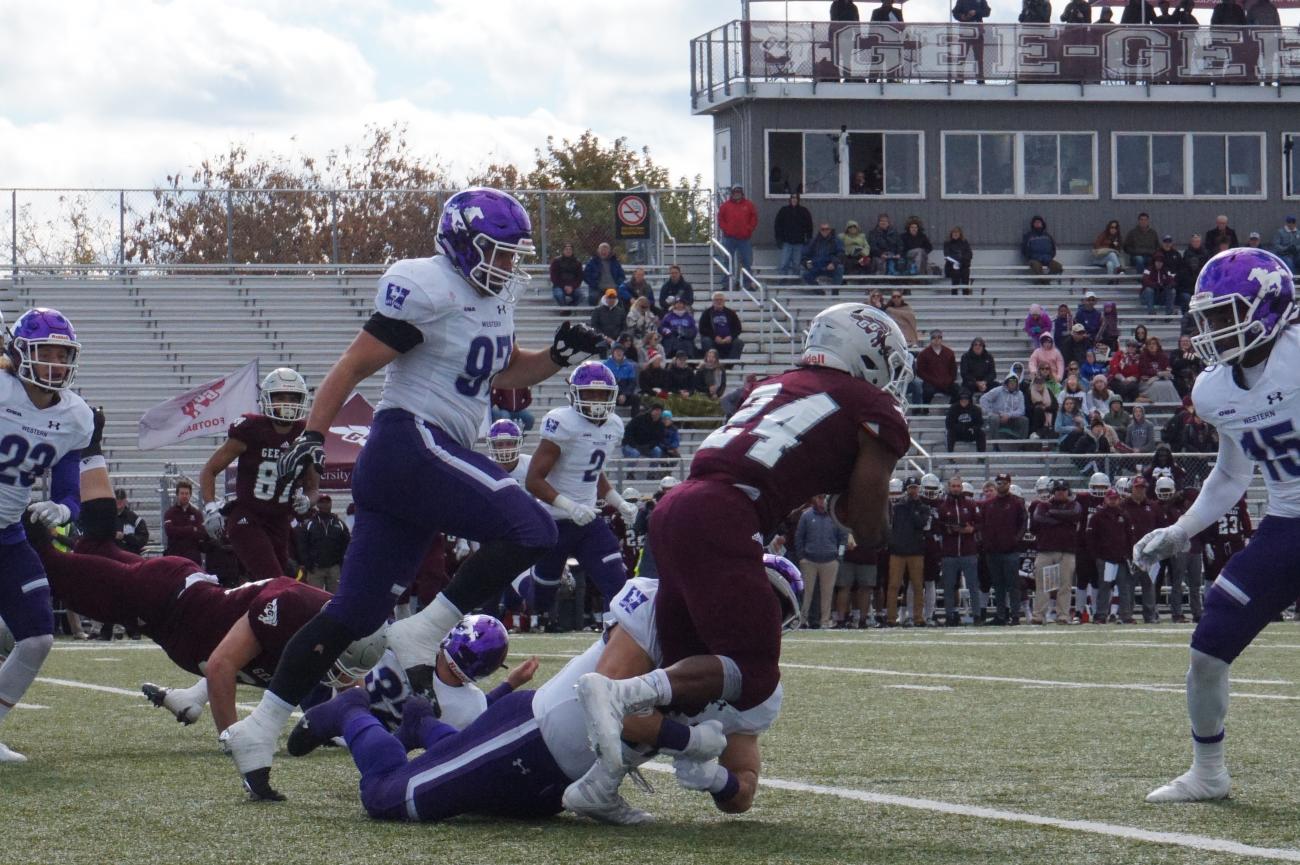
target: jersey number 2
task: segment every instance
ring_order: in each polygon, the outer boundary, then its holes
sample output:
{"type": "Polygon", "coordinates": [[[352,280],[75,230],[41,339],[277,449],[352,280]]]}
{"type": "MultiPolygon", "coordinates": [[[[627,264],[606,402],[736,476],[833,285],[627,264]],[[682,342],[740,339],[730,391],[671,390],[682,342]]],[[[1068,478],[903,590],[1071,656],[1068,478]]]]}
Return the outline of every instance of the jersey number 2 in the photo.
{"type": "MultiPolygon", "coordinates": [[[[828,395],[822,393],[799,399],[781,406],[764,415],[748,432],[758,439],[746,452],[746,456],[769,468],[774,467],[784,452],[797,445],[805,433],[837,410],[838,404],[828,395]]],[[[732,417],[729,423],[712,433],[699,445],[699,449],[725,446],[736,436],[745,431],[744,424],[767,409],[767,405],[781,392],[781,384],[774,384],[755,388],[746,404],[732,417]]]]}

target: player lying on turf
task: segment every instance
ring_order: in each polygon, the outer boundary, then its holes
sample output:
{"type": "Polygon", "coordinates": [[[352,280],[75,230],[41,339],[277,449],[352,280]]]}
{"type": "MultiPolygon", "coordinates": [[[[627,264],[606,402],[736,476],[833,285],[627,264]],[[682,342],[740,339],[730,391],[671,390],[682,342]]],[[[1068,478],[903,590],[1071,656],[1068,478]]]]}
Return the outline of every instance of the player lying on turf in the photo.
{"type": "MultiPolygon", "coordinates": [[[[579,677],[598,668],[613,676],[637,675],[655,667],[661,658],[654,612],[658,581],[639,578],[628,581],[610,603],[614,623],[606,634],[538,690],[517,691],[493,703],[474,723],[459,733],[434,718],[428,704],[417,698],[409,700],[398,735],[390,734],[372,713],[366,695],[354,688],[307,712],[305,719],[319,737],[343,736],[361,773],[360,796],[368,814],[378,819],[436,821],[467,813],[527,818],[553,815],[568,807],[608,823],[631,824],[647,822],[651,816],[628,805],[616,792],[625,768],[610,776],[588,745],[574,687],[579,677]],[[408,746],[424,746],[425,753],[407,761],[408,746]],[[600,787],[596,796],[586,793],[588,787],[600,787]]],[[[710,792],[721,811],[740,812],[750,808],[761,766],[757,737],[772,725],[783,697],[779,684],[764,703],[743,711],[719,700],[693,716],[652,714],[629,719],[623,735],[645,745],[630,760],[639,763],[659,749],[674,754],[677,778],[685,788],[710,792]]],[[[784,629],[798,627],[800,572],[791,562],[770,557],[766,576],[779,601],[784,629]]]]}
{"type": "Polygon", "coordinates": [[[1188,550],[1191,538],[1211,526],[1238,504],[1252,479],[1256,462],[1262,466],[1268,495],[1267,513],[1249,544],[1230,558],[1205,595],[1204,612],[1191,637],[1187,698],[1193,743],[1192,769],[1148,794],[1148,802],[1184,802],[1226,798],[1231,782],[1224,760],[1224,723],[1228,709],[1230,665],[1271,620],[1294,602],[1300,590],[1300,439],[1295,428],[1300,420],[1300,328],[1293,326],[1298,314],[1292,275],[1281,259],[1261,249],[1241,248],[1222,252],[1209,261],[1198,278],[1189,309],[1198,327],[1192,346],[1208,366],[1197,378],[1192,394],[1198,415],[1218,429],[1219,447],[1216,462],[1194,503],[1173,525],[1150,532],[1134,544],[1133,559],[1143,569],[1188,550]]]}

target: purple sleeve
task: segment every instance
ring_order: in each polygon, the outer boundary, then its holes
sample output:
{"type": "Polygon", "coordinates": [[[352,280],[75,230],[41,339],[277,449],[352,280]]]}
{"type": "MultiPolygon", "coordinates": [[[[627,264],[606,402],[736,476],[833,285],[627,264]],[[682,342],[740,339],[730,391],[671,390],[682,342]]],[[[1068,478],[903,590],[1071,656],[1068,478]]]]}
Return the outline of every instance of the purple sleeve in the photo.
{"type": "Polygon", "coordinates": [[[71,519],[76,520],[80,511],[80,467],[81,451],[72,449],[52,467],[50,484],[51,500],[68,507],[71,513],[71,519]]]}
{"type": "Polygon", "coordinates": [[[513,687],[507,682],[502,682],[486,695],[486,699],[487,705],[491,706],[496,701],[513,692],[513,687]]]}

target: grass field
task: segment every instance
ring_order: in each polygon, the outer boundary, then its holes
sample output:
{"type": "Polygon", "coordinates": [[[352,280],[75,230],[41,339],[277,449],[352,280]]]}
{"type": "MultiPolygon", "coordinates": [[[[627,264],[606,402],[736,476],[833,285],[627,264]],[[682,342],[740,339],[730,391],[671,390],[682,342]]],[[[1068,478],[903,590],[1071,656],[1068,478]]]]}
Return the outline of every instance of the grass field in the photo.
{"type": "MultiPolygon", "coordinates": [[[[784,648],[785,711],[764,741],[765,785],[748,816],[718,815],[707,796],[680,791],[668,775],[650,774],[655,796],[628,789],[629,798],[658,815],[658,824],[642,829],[610,829],[566,816],[539,823],[462,819],[439,825],[382,824],[365,818],[356,797],[356,772],[345,752],[329,749],[300,760],[278,759],[274,779],[291,800],[280,805],[245,802],[230,761],[217,752],[210,717],[186,729],[138,695],[139,682],[190,683],[148,644],[58,644],[25,702],[5,721],[2,740],[28,755],[31,763],[0,768],[5,830],[0,860],[7,863],[389,863],[411,861],[462,863],[760,862],[927,863],[975,862],[1216,863],[1256,858],[1300,862],[1300,790],[1294,728],[1300,694],[1300,625],[1273,624],[1235,666],[1228,742],[1235,797],[1225,803],[1156,807],[1142,802],[1146,791],[1185,769],[1189,758],[1182,683],[1189,629],[1185,626],[1036,628],[804,633],[788,635],[784,648]]],[[[537,652],[547,677],[587,644],[591,635],[515,637],[511,658],[537,652]]]]}

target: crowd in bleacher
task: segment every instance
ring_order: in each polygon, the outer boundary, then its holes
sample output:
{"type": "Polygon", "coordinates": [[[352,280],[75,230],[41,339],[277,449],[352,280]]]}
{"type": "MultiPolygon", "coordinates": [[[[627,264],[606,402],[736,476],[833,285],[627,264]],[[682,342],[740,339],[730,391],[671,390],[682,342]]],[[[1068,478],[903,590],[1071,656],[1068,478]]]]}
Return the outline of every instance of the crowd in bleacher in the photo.
{"type": "MultiPolygon", "coordinates": [[[[1195,0],[1160,0],[1158,6],[1146,0],[1128,0],[1124,5],[1118,24],[1152,24],[1164,26],[1198,26],[1199,22],[1194,13],[1195,0]]],[[[1244,4],[1231,0],[1220,0],[1211,11],[1210,26],[1280,26],[1280,15],[1272,0],[1251,0],[1244,4]]],[[[953,19],[965,23],[980,24],[993,13],[987,0],[957,0],[950,9],[953,19]]],[[[1052,6],[1050,0],[1022,0],[1017,20],[1021,23],[1052,23],[1052,6]]],[[[1093,24],[1091,3],[1086,0],[1069,0],[1059,17],[1060,22],[1071,24],[1093,24]]],[[[840,22],[856,22],[860,20],[860,11],[855,0],[833,0],[830,5],[830,20],[840,22]]],[[[891,0],[880,0],[879,6],[870,12],[869,21],[878,23],[903,22],[903,10],[891,0]]],[[[1112,9],[1104,5],[1096,23],[1103,24],[1116,23],[1112,9]]]]}

